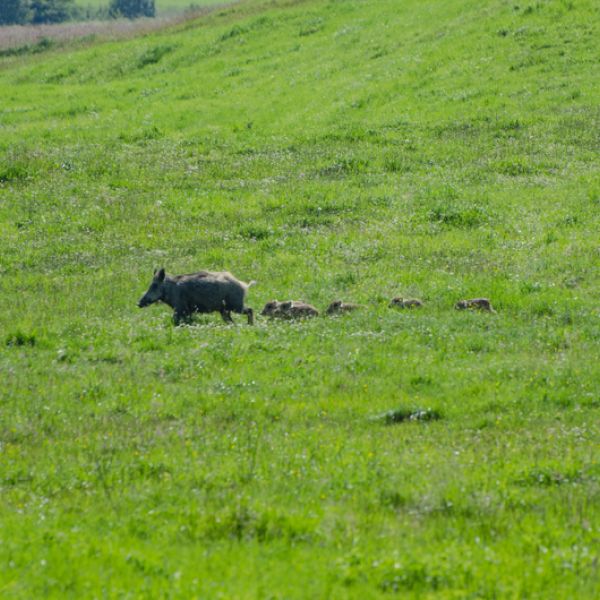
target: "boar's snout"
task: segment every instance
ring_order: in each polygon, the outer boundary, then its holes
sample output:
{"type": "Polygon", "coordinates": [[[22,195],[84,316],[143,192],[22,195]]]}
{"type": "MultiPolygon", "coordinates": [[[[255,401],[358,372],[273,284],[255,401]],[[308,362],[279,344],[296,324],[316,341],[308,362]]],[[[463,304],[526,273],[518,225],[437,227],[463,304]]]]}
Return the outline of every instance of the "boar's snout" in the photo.
{"type": "Polygon", "coordinates": [[[156,275],[155,278],[146,292],[140,299],[138,302],[138,307],[142,308],[150,305],[162,299],[162,291],[163,293],[162,283],[156,280],[156,275]]]}
{"type": "Polygon", "coordinates": [[[148,300],[148,299],[146,295],[145,295],[138,301],[137,305],[139,308],[143,308],[147,306],[152,303],[148,300]]]}

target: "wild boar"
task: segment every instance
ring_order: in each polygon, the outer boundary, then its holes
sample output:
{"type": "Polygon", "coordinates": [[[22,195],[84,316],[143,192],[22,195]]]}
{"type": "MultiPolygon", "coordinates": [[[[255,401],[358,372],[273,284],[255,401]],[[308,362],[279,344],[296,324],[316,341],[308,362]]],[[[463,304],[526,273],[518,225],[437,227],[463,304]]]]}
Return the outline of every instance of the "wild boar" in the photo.
{"type": "Polygon", "coordinates": [[[273,318],[290,319],[312,317],[319,315],[319,311],[312,305],[299,301],[290,301],[278,302],[276,299],[267,303],[263,309],[261,315],[273,318]]]}
{"type": "Polygon", "coordinates": [[[461,300],[455,304],[454,308],[458,310],[476,309],[486,311],[493,313],[497,313],[492,306],[490,300],[486,298],[475,298],[473,299],[465,300],[461,300]]]}
{"type": "Polygon", "coordinates": [[[390,303],[390,307],[407,308],[419,308],[424,306],[424,304],[421,300],[413,298],[408,298],[410,299],[399,297],[394,297],[390,303]]]}
{"type": "Polygon", "coordinates": [[[351,303],[346,303],[340,300],[337,300],[332,302],[326,310],[326,314],[330,315],[347,313],[364,307],[362,305],[351,303]]]}
{"type": "Polygon", "coordinates": [[[230,311],[247,315],[249,325],[253,325],[253,309],[244,307],[244,301],[247,289],[256,282],[245,283],[237,279],[230,273],[225,271],[221,272],[200,271],[196,273],[173,276],[166,275],[164,268],[154,272],[154,277],[148,290],[138,302],[138,306],[142,308],[159,301],[166,303],[174,310],[173,319],[176,326],[182,321],[189,321],[193,313],[202,313],[219,312],[225,322],[233,322],[230,311]]]}

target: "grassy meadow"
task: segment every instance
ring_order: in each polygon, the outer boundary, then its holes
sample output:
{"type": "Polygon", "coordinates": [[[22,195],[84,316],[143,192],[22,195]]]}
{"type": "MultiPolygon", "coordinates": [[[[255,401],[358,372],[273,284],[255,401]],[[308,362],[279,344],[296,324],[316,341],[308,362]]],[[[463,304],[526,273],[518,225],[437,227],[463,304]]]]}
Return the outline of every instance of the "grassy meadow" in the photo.
{"type": "Polygon", "coordinates": [[[249,0],[163,31],[114,42],[74,41],[0,59],[0,598],[594,598],[599,581],[600,231],[600,7],[591,0],[504,1],[345,0],[249,0]],[[171,273],[227,269],[244,281],[256,280],[246,299],[257,313],[268,300],[303,299],[323,310],[335,298],[362,303],[366,309],[341,317],[289,322],[223,323],[218,314],[197,316],[191,326],[173,327],[168,306],[135,307],[159,265],[171,273]],[[489,296],[498,314],[454,311],[457,299],[489,296]],[[388,309],[389,298],[399,295],[423,298],[425,308],[411,311],[388,309]],[[380,416],[392,410],[438,416],[391,423],[380,416]]]}

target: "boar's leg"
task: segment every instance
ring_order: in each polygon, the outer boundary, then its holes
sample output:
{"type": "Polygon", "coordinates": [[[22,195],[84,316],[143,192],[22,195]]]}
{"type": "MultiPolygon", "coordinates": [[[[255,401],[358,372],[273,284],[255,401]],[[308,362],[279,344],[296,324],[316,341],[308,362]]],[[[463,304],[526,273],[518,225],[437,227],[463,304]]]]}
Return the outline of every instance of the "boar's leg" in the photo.
{"type": "Polygon", "coordinates": [[[253,310],[250,308],[244,308],[241,313],[247,315],[249,325],[253,325],[254,323],[253,310]]]}
{"type": "Polygon", "coordinates": [[[187,313],[175,311],[173,315],[173,321],[175,325],[175,326],[179,326],[182,322],[185,323],[190,323],[191,321],[191,315],[187,313]]]}
{"type": "Polygon", "coordinates": [[[226,306],[224,306],[220,309],[220,313],[223,319],[226,323],[232,323],[234,322],[231,316],[231,312],[224,307],[226,306]]]}

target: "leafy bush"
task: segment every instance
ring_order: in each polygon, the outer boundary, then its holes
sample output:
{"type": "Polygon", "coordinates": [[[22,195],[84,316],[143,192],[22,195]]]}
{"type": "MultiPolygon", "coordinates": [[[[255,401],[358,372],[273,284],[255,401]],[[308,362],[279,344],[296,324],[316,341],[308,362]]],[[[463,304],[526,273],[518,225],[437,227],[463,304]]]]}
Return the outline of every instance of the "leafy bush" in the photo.
{"type": "Polygon", "coordinates": [[[118,17],[120,16],[132,19],[140,17],[155,17],[155,4],[154,0],[111,0],[109,8],[109,14],[113,17],[118,17]]]}

